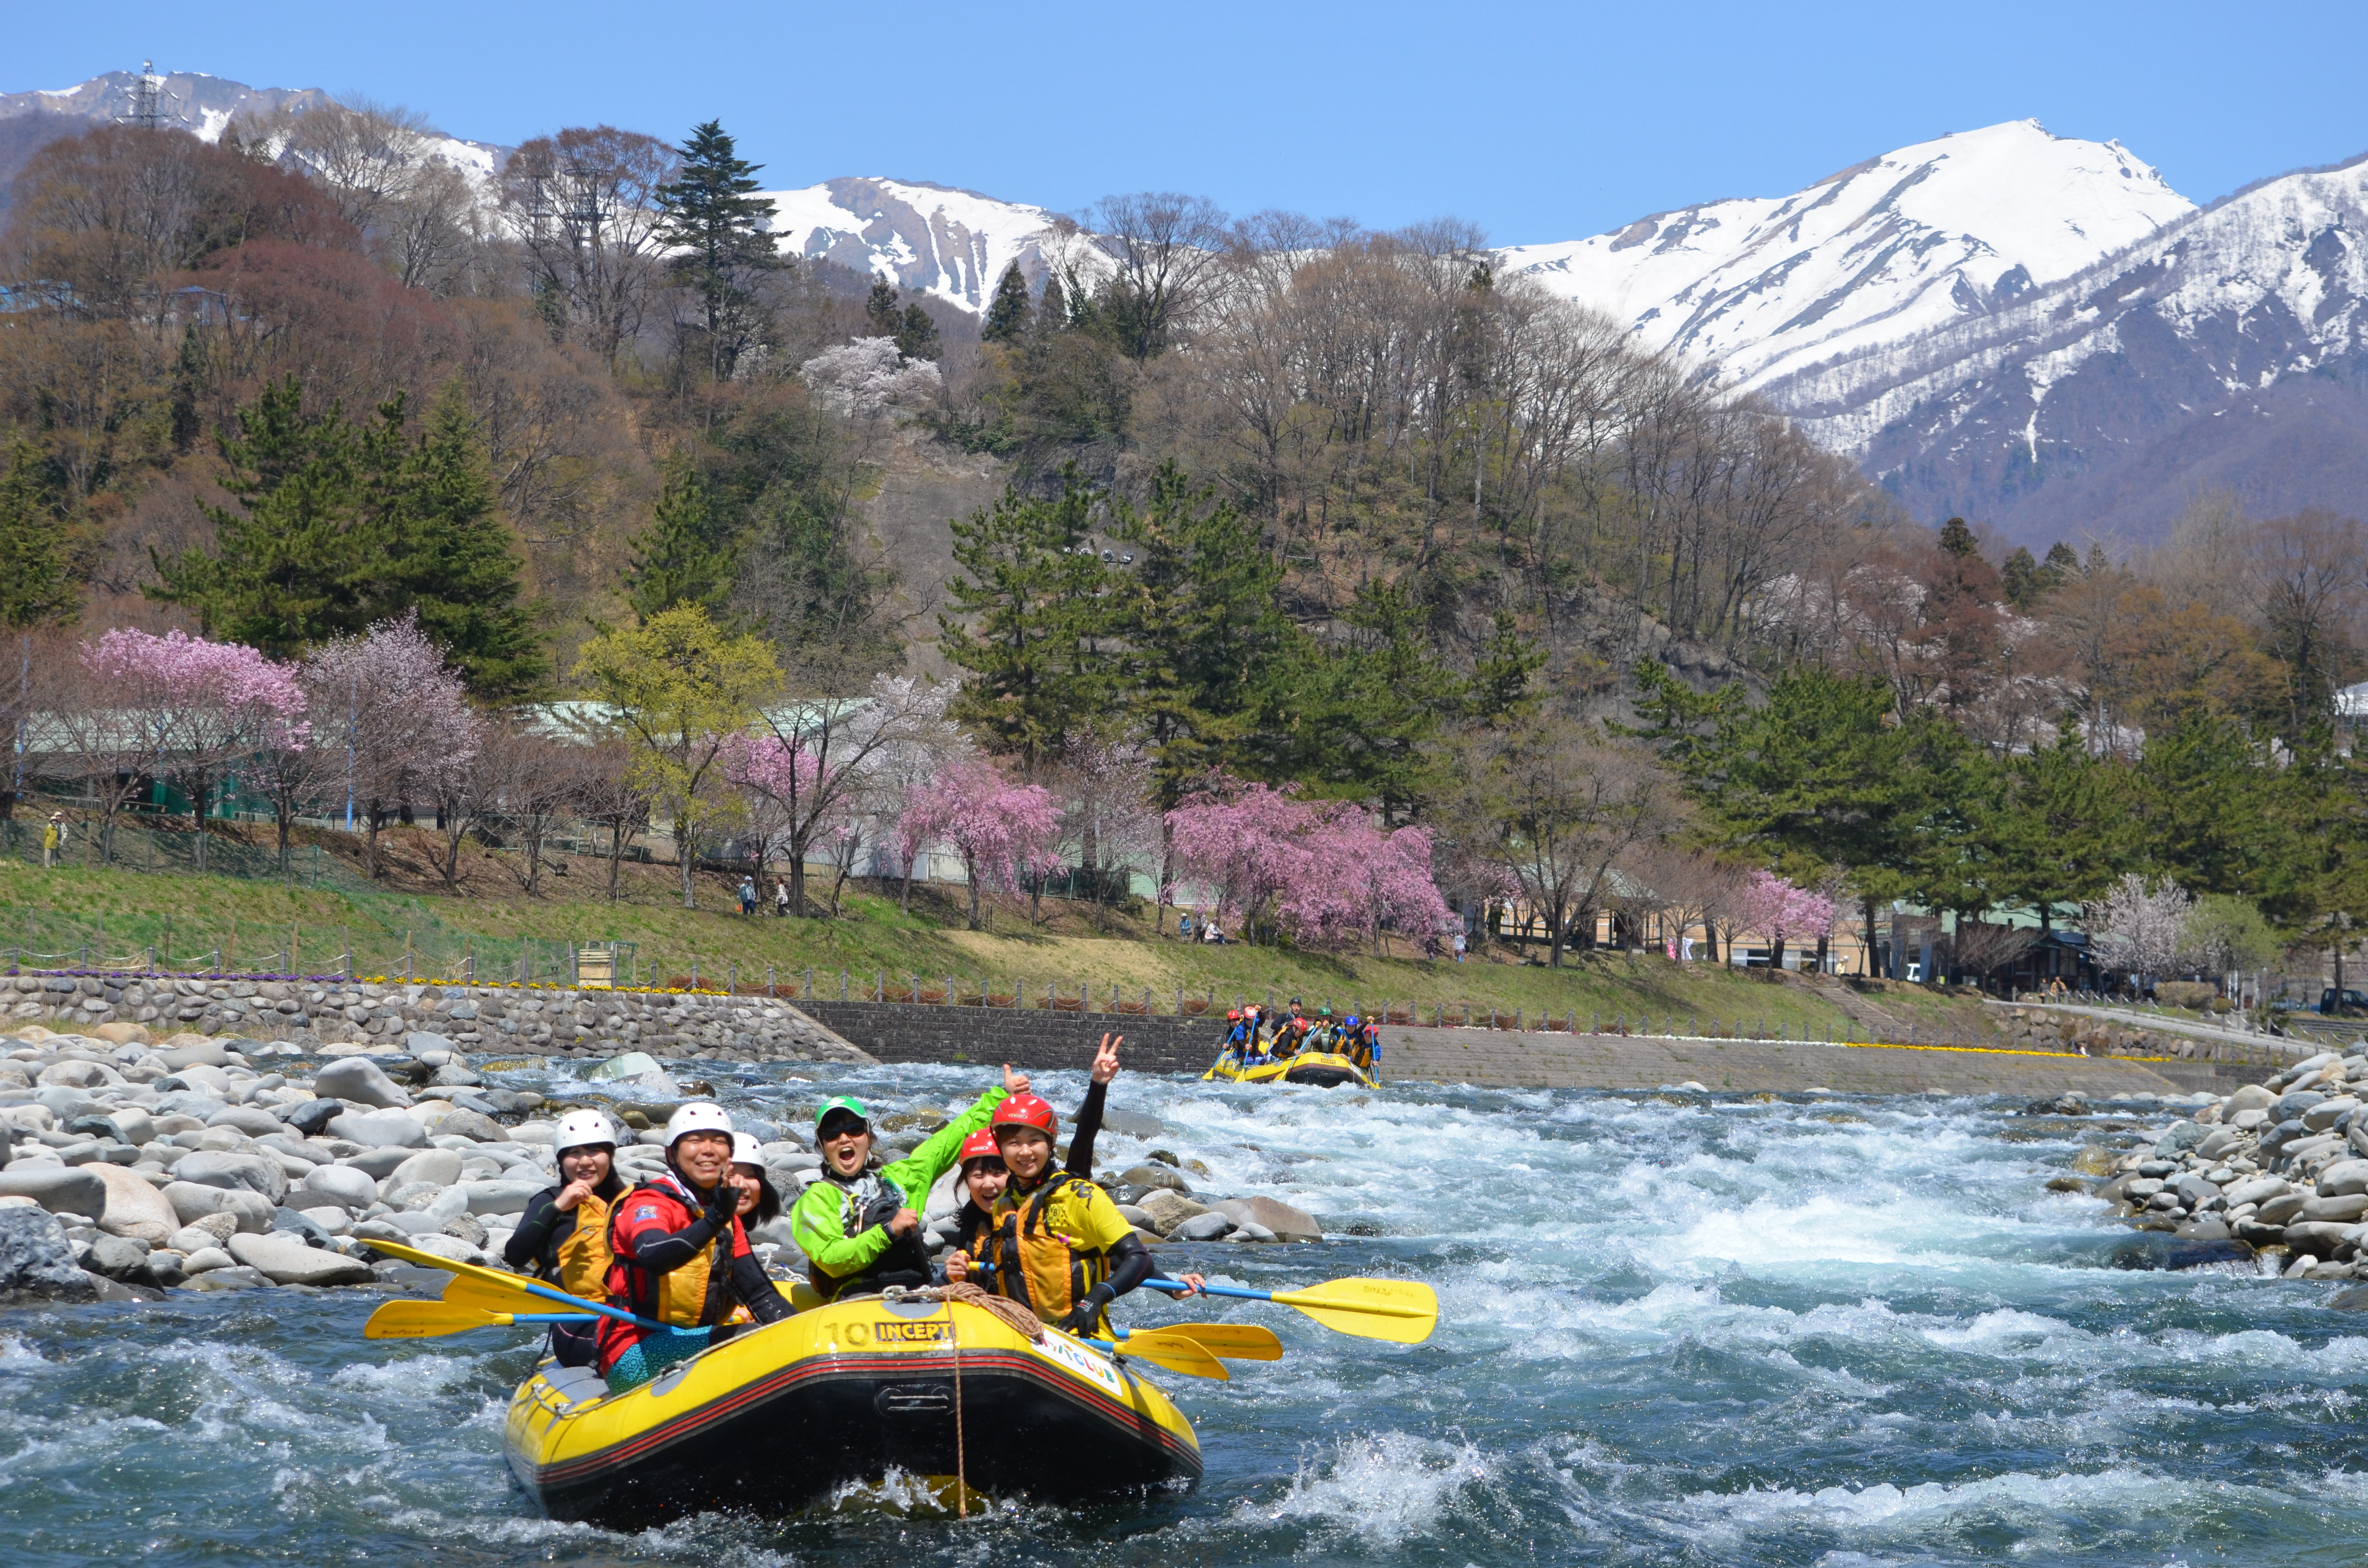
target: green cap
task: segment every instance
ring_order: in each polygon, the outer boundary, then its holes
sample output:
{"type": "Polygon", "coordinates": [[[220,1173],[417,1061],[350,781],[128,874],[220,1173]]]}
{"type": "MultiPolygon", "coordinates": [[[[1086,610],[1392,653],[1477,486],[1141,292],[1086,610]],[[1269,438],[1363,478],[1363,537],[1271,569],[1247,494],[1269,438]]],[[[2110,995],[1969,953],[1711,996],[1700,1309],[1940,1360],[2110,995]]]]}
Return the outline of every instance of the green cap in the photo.
{"type": "Polygon", "coordinates": [[[837,1096],[824,1101],[817,1110],[814,1123],[817,1132],[835,1111],[845,1111],[868,1127],[870,1119],[867,1108],[859,1099],[846,1096],[837,1096]]]}

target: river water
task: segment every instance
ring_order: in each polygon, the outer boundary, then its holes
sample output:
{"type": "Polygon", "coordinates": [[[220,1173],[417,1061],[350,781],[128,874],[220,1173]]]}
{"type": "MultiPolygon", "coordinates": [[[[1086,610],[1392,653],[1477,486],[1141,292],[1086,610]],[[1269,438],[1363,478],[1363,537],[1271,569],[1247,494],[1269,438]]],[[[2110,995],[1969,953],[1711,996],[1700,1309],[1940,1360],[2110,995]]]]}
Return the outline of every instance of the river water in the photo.
{"type": "MultiPolygon", "coordinates": [[[[503,1331],[407,1344],[362,1341],[365,1292],[177,1294],[167,1304],[0,1314],[0,1557],[14,1564],[305,1562],[826,1564],[1312,1563],[2096,1564],[2352,1562],[2368,1532],[2368,1461],[2356,1454],[2356,1401],[2368,1381],[2368,1321],[2326,1306],[2338,1287],[2117,1267],[2133,1241],[2089,1199],[2045,1192],[2083,1134],[2016,1140],[2012,1107],[1993,1101],[1481,1091],[1425,1085],[1270,1092],[1121,1076],[1111,1104],[1166,1119],[1154,1142],[1105,1134],[1098,1165],[1122,1169],[1156,1143],[1211,1168],[1201,1188],[1282,1196],[1351,1234],[1316,1245],[1172,1248],[1162,1264],[1267,1290],[1355,1273],[1413,1276],[1438,1288],[1441,1325],[1420,1347],[1345,1337],[1269,1304],[1129,1302],[1133,1325],[1229,1312],[1272,1325],[1289,1347],[1281,1364],[1239,1363],[1232,1383],[1166,1378],[1200,1433],[1208,1471],[1195,1491],[1074,1510],[1016,1503],[963,1524],[936,1516],[890,1483],[785,1522],[706,1517],[630,1534],[540,1520],[500,1459],[502,1412],[532,1354],[503,1331]]],[[[842,1088],[888,1108],[938,1108],[984,1085],[975,1071],[799,1068],[710,1074],[732,1102],[780,1118],[842,1088]]],[[[1053,1074],[1038,1086],[1066,1107],[1083,1079],[1053,1074]]],[[[752,1462],[796,1463],[797,1433],[752,1462]]],[[[2168,1115],[2146,1107],[2123,1124],[2161,1126],[2168,1115]]],[[[568,1087],[514,1073],[511,1086],[568,1087]]]]}

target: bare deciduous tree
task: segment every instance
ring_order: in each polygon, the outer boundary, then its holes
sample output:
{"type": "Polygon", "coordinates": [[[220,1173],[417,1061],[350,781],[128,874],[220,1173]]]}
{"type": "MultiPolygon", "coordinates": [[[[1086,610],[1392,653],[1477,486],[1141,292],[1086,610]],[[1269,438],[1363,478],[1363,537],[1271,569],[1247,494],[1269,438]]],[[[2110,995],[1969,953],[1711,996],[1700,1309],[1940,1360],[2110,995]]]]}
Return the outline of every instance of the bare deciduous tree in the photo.
{"type": "Polygon", "coordinates": [[[553,330],[574,336],[611,366],[639,334],[644,314],[665,280],[658,259],[659,187],[675,177],[679,161],[675,150],[652,136],[605,126],[568,129],[522,143],[504,166],[500,179],[503,211],[529,262],[536,294],[553,330]]]}

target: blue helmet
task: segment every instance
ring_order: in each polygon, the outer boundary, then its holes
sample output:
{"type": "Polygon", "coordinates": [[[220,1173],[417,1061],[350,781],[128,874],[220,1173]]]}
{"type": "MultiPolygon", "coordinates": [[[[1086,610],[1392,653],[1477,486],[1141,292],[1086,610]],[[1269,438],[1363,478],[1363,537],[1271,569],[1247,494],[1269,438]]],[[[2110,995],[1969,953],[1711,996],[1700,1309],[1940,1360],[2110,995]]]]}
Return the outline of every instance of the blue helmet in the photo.
{"type": "Polygon", "coordinates": [[[1360,1018],[1356,1015],[1349,1015],[1344,1021],[1344,1028],[1351,1029],[1359,1028],[1360,1024],[1360,1018]]]}

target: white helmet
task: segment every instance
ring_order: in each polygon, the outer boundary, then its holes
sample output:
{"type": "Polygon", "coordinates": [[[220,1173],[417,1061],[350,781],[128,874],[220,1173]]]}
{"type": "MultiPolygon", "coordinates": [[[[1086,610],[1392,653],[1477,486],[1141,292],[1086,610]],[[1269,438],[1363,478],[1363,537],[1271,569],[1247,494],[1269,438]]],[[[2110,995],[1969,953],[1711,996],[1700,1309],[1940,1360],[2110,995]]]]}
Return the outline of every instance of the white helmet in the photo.
{"type": "Polygon", "coordinates": [[[757,1140],[750,1134],[735,1131],[733,1136],[732,1164],[755,1166],[761,1170],[765,1165],[761,1145],[757,1140]]]}
{"type": "Polygon", "coordinates": [[[562,1153],[573,1148],[598,1145],[613,1148],[618,1141],[617,1131],[605,1114],[596,1109],[579,1109],[564,1114],[557,1123],[553,1139],[554,1153],[562,1153]]]}
{"type": "Polygon", "coordinates": [[[709,1102],[692,1102],[681,1106],[670,1117],[665,1131],[667,1149],[687,1134],[701,1131],[713,1131],[729,1135],[734,1132],[729,1116],[721,1107],[709,1102]]]}

